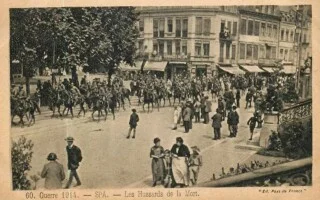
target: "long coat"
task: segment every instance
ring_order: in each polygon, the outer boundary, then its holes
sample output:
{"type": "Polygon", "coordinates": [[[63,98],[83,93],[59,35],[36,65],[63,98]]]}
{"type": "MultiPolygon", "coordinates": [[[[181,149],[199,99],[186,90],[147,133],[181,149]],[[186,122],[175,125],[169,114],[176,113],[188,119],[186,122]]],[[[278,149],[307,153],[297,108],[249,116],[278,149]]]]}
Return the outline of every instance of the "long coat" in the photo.
{"type": "Polygon", "coordinates": [[[56,161],[52,161],[46,164],[45,164],[41,174],[42,179],[43,178],[45,178],[45,188],[48,189],[61,189],[62,187],[62,182],[65,178],[65,175],[64,170],[62,165],[56,161]]]}
{"type": "Polygon", "coordinates": [[[235,111],[230,111],[228,114],[228,118],[227,123],[230,125],[237,125],[239,122],[239,116],[237,112],[235,111]]]}
{"type": "Polygon", "coordinates": [[[80,148],[74,145],[70,148],[67,146],[66,149],[68,157],[68,169],[71,170],[77,169],[79,166],[79,164],[82,160],[82,156],[80,148]]]}
{"type": "Polygon", "coordinates": [[[213,115],[212,120],[213,120],[212,123],[212,127],[215,128],[220,128],[223,126],[221,125],[222,119],[222,115],[219,113],[217,113],[213,115]]]}
{"type": "Polygon", "coordinates": [[[191,108],[187,107],[183,110],[183,120],[186,121],[190,121],[191,119],[191,115],[192,113],[191,108]]]}

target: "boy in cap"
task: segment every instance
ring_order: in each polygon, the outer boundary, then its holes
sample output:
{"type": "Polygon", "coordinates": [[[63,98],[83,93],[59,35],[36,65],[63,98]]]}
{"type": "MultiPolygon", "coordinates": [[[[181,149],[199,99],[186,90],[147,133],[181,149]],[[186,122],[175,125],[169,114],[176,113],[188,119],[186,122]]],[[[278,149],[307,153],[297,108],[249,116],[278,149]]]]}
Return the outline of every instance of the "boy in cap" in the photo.
{"type": "Polygon", "coordinates": [[[237,133],[239,120],[239,116],[236,110],[238,108],[235,106],[233,106],[232,109],[233,110],[228,113],[228,115],[227,122],[229,126],[230,136],[228,137],[236,137],[237,133]]]}
{"type": "Polygon", "coordinates": [[[137,122],[139,121],[139,117],[137,113],[136,114],[136,109],[133,108],[132,111],[132,113],[130,117],[129,124],[130,126],[127,138],[128,139],[130,138],[131,132],[133,129],[133,134],[132,138],[134,139],[135,138],[136,130],[137,122]]]}
{"type": "Polygon", "coordinates": [[[69,188],[73,180],[73,178],[74,176],[77,182],[78,183],[74,186],[80,186],[81,184],[81,182],[76,170],[78,169],[79,165],[79,164],[82,160],[82,156],[80,148],[76,146],[73,144],[74,140],[74,138],[72,137],[68,137],[64,140],[66,140],[68,145],[67,145],[66,149],[68,158],[68,168],[70,171],[69,179],[65,188],[69,188]]]}
{"type": "Polygon", "coordinates": [[[200,154],[200,149],[196,146],[191,147],[191,148],[193,152],[190,157],[188,161],[190,181],[191,181],[192,185],[196,185],[199,173],[200,168],[202,165],[202,156],[200,154]]]}

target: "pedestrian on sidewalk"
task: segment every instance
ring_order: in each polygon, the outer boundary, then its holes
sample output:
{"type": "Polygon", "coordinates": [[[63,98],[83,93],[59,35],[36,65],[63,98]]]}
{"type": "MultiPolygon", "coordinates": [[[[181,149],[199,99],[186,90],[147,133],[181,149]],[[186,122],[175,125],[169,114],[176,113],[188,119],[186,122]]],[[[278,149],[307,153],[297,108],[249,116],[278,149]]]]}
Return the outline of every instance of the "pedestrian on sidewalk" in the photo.
{"type": "Polygon", "coordinates": [[[132,114],[130,116],[129,124],[130,126],[128,134],[127,139],[129,139],[132,131],[133,129],[133,135],[132,137],[134,140],[136,132],[137,122],[139,122],[139,117],[137,113],[136,114],[136,109],[133,108],[132,110],[132,114]]]}
{"type": "Polygon", "coordinates": [[[181,137],[177,137],[176,140],[176,144],[173,145],[171,149],[172,157],[172,164],[173,182],[172,187],[174,187],[178,185],[181,187],[185,187],[189,185],[188,170],[188,165],[187,167],[188,160],[190,156],[190,152],[187,146],[183,144],[183,140],[181,137]]]}
{"type": "Polygon", "coordinates": [[[240,108],[240,101],[241,95],[239,87],[236,92],[236,102],[237,108],[240,108]]]}
{"type": "Polygon", "coordinates": [[[192,113],[190,112],[192,112],[190,107],[187,103],[185,107],[183,110],[183,116],[182,116],[184,124],[185,132],[186,133],[188,133],[190,128],[190,124],[191,116],[192,113]]]}
{"type": "Polygon", "coordinates": [[[189,107],[191,111],[189,125],[189,129],[191,130],[193,126],[194,111],[194,107],[191,99],[189,98],[187,102],[187,106],[189,107]]]}
{"type": "Polygon", "coordinates": [[[176,130],[177,129],[177,125],[179,116],[179,112],[176,105],[175,107],[174,105],[174,111],[173,122],[173,126],[172,130],[176,130]]]}
{"type": "Polygon", "coordinates": [[[229,125],[229,129],[230,133],[229,137],[236,137],[237,135],[238,126],[239,120],[239,116],[236,110],[237,108],[236,106],[232,106],[232,110],[228,113],[227,124],[229,125]]]}
{"type": "Polygon", "coordinates": [[[202,156],[200,154],[200,149],[196,146],[191,147],[191,148],[193,152],[190,156],[189,161],[188,159],[189,173],[190,183],[191,181],[192,185],[196,185],[197,183],[198,178],[200,170],[200,168],[203,164],[202,160],[202,156]]]}
{"type": "Polygon", "coordinates": [[[200,122],[200,118],[201,104],[197,97],[194,104],[194,109],[195,123],[199,123],[200,122]]]}
{"type": "Polygon", "coordinates": [[[248,126],[249,124],[250,136],[249,140],[252,140],[254,130],[256,126],[256,124],[258,120],[257,116],[255,115],[257,114],[253,114],[252,118],[251,116],[247,123],[248,126]]]}
{"type": "Polygon", "coordinates": [[[222,116],[219,109],[217,107],[216,112],[211,119],[213,120],[212,123],[213,130],[214,134],[213,140],[216,140],[221,139],[221,131],[222,123],[221,125],[222,120],[222,116]]]}
{"type": "Polygon", "coordinates": [[[67,141],[67,145],[66,149],[68,158],[68,169],[70,170],[69,179],[65,188],[69,188],[72,183],[73,179],[74,176],[77,182],[78,183],[74,186],[80,186],[81,184],[80,178],[79,177],[77,173],[77,170],[79,166],[79,164],[82,160],[82,154],[80,148],[73,144],[74,142],[74,138],[72,137],[67,137],[65,140],[67,141]]]}
{"type": "Polygon", "coordinates": [[[172,180],[173,182],[172,175],[172,157],[171,153],[169,149],[166,149],[164,152],[164,163],[165,171],[164,175],[165,179],[164,180],[164,184],[165,188],[171,187],[172,185],[172,180]]]}
{"type": "Polygon", "coordinates": [[[220,98],[219,96],[218,101],[218,106],[219,112],[222,116],[222,121],[224,121],[226,116],[225,105],[221,96],[220,98]]]}
{"type": "Polygon", "coordinates": [[[155,187],[157,183],[157,181],[161,181],[161,184],[164,184],[164,164],[163,160],[164,154],[164,149],[160,144],[160,140],[158,137],[154,139],[154,145],[151,149],[150,154],[151,159],[152,157],[152,162],[151,167],[152,165],[153,184],[152,186],[155,187]]]}
{"type": "Polygon", "coordinates": [[[45,186],[43,186],[47,189],[61,189],[62,187],[62,182],[65,178],[65,174],[64,172],[63,165],[56,161],[57,159],[57,155],[54,153],[50,153],[47,158],[47,161],[48,159],[49,163],[45,164],[41,173],[41,177],[44,178],[45,178],[45,186]]]}
{"type": "Polygon", "coordinates": [[[212,104],[211,101],[210,101],[208,96],[206,94],[205,99],[205,104],[204,119],[204,124],[210,123],[209,122],[209,114],[212,110],[211,108],[212,104]]]}
{"type": "Polygon", "coordinates": [[[252,107],[251,103],[252,105],[252,99],[253,95],[249,90],[246,95],[246,105],[245,109],[249,108],[247,107],[251,108],[252,107]]]}

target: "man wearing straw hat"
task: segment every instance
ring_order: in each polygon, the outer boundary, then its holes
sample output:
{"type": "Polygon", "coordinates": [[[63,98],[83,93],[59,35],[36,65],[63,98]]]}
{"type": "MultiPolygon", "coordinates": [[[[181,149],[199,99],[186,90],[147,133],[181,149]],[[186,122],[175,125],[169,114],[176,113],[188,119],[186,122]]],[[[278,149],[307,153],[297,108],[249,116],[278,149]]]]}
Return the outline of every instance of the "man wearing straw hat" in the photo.
{"type": "Polygon", "coordinates": [[[79,166],[79,164],[82,160],[82,156],[80,148],[76,146],[73,144],[74,138],[72,137],[68,137],[64,140],[66,140],[68,145],[67,145],[66,149],[68,158],[68,168],[70,171],[69,179],[67,184],[65,188],[69,188],[72,183],[73,179],[74,176],[77,182],[78,183],[74,186],[80,186],[81,184],[80,178],[79,177],[77,173],[77,170],[79,166]]]}

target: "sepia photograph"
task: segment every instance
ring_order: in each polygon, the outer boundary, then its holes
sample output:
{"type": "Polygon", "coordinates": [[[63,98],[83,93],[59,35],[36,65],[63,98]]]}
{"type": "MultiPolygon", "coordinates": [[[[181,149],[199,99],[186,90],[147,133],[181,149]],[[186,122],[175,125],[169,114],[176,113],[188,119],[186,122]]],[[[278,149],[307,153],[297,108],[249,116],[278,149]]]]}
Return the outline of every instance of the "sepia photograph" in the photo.
{"type": "MultiPolygon", "coordinates": [[[[312,38],[312,5],[247,5],[207,6],[155,6],[81,7],[9,8],[10,94],[1,94],[10,96],[10,139],[12,191],[24,190],[85,189],[132,189],[141,188],[156,189],[145,193],[141,191],[134,194],[140,197],[156,197],[158,189],[187,188],[255,187],[312,186],[312,38]]],[[[190,192],[185,196],[197,196],[197,192],[190,192]]]]}

